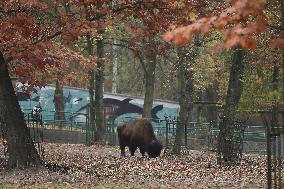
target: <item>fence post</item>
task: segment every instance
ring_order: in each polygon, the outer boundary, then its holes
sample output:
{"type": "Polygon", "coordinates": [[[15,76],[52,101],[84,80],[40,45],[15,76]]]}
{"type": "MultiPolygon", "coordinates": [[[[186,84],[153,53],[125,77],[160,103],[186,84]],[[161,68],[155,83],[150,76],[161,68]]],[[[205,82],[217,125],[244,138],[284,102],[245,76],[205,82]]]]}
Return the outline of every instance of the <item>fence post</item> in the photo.
{"type": "Polygon", "coordinates": [[[115,139],[116,136],[114,122],[115,122],[114,115],[112,118],[112,144],[115,145],[116,145],[116,137],[115,139]]]}
{"type": "Polygon", "coordinates": [[[272,165],[271,156],[272,155],[271,150],[270,129],[268,124],[266,125],[267,129],[267,181],[268,189],[271,189],[272,187],[272,170],[271,163],[272,165]]]}
{"type": "Polygon", "coordinates": [[[193,149],[196,150],[196,131],[197,133],[196,128],[196,124],[198,123],[192,122],[193,126],[194,135],[192,136],[194,136],[193,141],[193,149]]]}
{"type": "Polygon", "coordinates": [[[90,133],[89,117],[90,109],[89,111],[90,107],[88,104],[87,108],[86,117],[86,126],[85,124],[86,128],[86,144],[89,145],[90,143],[90,138],[89,133],[90,135],[89,131],[90,133]]]}
{"type": "Polygon", "coordinates": [[[187,148],[187,124],[186,122],[184,126],[185,130],[184,132],[185,134],[185,148],[187,148]]]}
{"type": "Polygon", "coordinates": [[[169,127],[168,129],[169,125],[169,121],[167,117],[165,117],[166,121],[166,150],[168,147],[168,135],[169,127]]]}

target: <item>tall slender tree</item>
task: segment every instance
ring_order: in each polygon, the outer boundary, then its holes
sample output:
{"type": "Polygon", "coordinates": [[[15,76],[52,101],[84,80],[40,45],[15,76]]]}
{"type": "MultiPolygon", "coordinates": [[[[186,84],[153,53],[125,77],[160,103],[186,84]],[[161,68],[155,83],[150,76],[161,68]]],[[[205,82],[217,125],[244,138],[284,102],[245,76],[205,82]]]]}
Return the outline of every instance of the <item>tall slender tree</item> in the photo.
{"type": "MultiPolygon", "coordinates": [[[[112,69],[112,88],[111,92],[114,94],[118,93],[117,92],[118,82],[118,46],[114,45],[112,47],[112,66],[113,64],[112,69]]],[[[113,43],[116,44],[117,44],[116,40],[114,39],[113,43]]]]}
{"type": "Polygon", "coordinates": [[[234,154],[234,123],[236,114],[240,100],[243,89],[243,85],[244,63],[244,51],[241,47],[237,47],[233,52],[232,65],[230,71],[230,75],[225,104],[224,109],[224,113],[221,122],[219,126],[220,130],[218,137],[218,151],[219,157],[223,160],[227,162],[233,162],[236,158],[234,154]]]}
{"type": "MultiPolygon", "coordinates": [[[[104,52],[104,30],[104,26],[100,25],[99,21],[98,28],[98,36],[96,40],[96,48],[98,60],[97,62],[97,66],[95,72],[95,116],[97,131],[97,140],[103,140],[104,138],[105,131],[104,120],[104,106],[103,102],[104,82],[104,52]]],[[[97,2],[96,7],[98,10],[102,9],[102,4],[101,2],[97,2]]]]}
{"type": "MultiPolygon", "coordinates": [[[[87,143],[89,144],[93,144],[95,139],[94,138],[96,130],[95,126],[95,122],[94,101],[94,91],[95,83],[94,85],[95,79],[95,75],[94,70],[92,67],[89,71],[89,100],[90,98],[89,105],[89,124],[90,122],[89,128],[90,126],[89,131],[87,131],[89,135],[87,143]]],[[[89,57],[94,55],[94,41],[90,34],[87,34],[87,49],[89,57]]]]}
{"type": "Polygon", "coordinates": [[[187,7],[189,3],[177,3],[176,6],[172,4],[172,2],[161,1],[157,1],[150,3],[146,1],[129,10],[124,11],[123,15],[127,18],[126,23],[126,31],[134,36],[128,41],[128,46],[133,49],[143,69],[144,77],[144,88],[145,92],[144,94],[143,117],[147,118],[151,118],[151,112],[153,104],[153,100],[155,95],[155,83],[156,69],[160,57],[171,47],[167,44],[162,42],[160,36],[169,28],[171,23],[176,23],[177,21],[176,13],[182,8],[187,11],[188,11],[187,7]]]}
{"type": "Polygon", "coordinates": [[[194,90],[194,71],[193,66],[199,54],[200,39],[196,35],[195,43],[189,48],[183,47],[178,47],[178,72],[178,76],[179,102],[180,107],[179,118],[177,126],[177,132],[175,138],[174,148],[173,149],[174,153],[179,154],[181,151],[182,140],[185,133],[185,128],[187,128],[192,118],[195,91],[194,90]]]}
{"type": "MultiPolygon", "coordinates": [[[[283,41],[284,37],[284,2],[281,0],[279,0],[280,2],[281,19],[281,38],[283,41]]],[[[282,100],[283,102],[282,107],[284,107],[284,51],[282,48],[282,100]]],[[[284,130],[284,111],[283,109],[282,116],[282,126],[284,130]]]]}

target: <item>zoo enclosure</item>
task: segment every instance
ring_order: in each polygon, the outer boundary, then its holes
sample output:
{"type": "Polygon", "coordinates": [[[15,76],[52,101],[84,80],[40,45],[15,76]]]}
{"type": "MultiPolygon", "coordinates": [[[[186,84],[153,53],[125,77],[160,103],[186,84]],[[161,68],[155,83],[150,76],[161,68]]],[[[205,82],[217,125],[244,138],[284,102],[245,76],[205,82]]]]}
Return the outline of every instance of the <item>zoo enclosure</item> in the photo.
{"type": "MultiPolygon", "coordinates": [[[[54,111],[45,111],[45,116],[41,118],[42,123],[40,127],[47,133],[49,129],[53,134],[44,135],[43,139],[48,139],[49,135],[56,135],[53,133],[61,131],[59,135],[62,137],[62,142],[76,143],[85,143],[88,137],[88,135],[92,130],[89,124],[89,117],[88,113],[76,113],[77,116],[81,116],[81,121],[69,119],[75,114],[70,112],[64,112],[65,114],[66,120],[58,120],[54,119],[54,111]],[[70,132],[75,135],[69,136],[70,132]],[[78,133],[79,137],[73,133],[78,133]],[[81,138],[79,140],[75,138],[81,138]]],[[[190,149],[216,150],[217,137],[219,132],[219,130],[216,123],[212,122],[189,122],[185,128],[184,142],[184,146],[190,149]]],[[[243,142],[243,148],[245,153],[258,153],[265,154],[266,150],[266,130],[265,126],[255,126],[247,125],[244,131],[243,142]]],[[[179,118],[175,116],[165,116],[165,119],[159,120],[148,119],[153,123],[155,133],[165,146],[169,147],[173,145],[174,139],[176,132],[176,125],[179,118]]],[[[104,111],[106,111],[105,127],[106,135],[106,139],[110,144],[114,145],[118,144],[116,129],[117,125],[124,123],[140,118],[140,116],[122,116],[116,119],[113,115],[114,110],[110,107],[106,107],[104,111]]],[[[27,123],[31,123],[32,119],[31,110],[28,109],[24,112],[27,123]]]]}
{"type": "MultiPolygon", "coordinates": [[[[284,131],[282,127],[276,126],[270,123],[268,123],[270,119],[266,119],[264,126],[254,126],[246,125],[244,129],[238,130],[242,132],[237,132],[242,140],[238,149],[240,150],[239,154],[242,155],[242,150],[246,153],[254,153],[267,154],[268,162],[268,185],[273,186],[273,188],[281,188],[283,185],[283,166],[284,144],[284,131]]],[[[68,143],[69,138],[74,141],[75,135],[67,137],[66,132],[79,133],[82,139],[82,140],[73,143],[86,143],[87,133],[90,132],[88,114],[76,114],[81,115],[86,119],[82,122],[69,119],[73,114],[69,112],[65,112],[67,120],[54,120],[54,112],[51,111],[43,118],[41,114],[38,118],[33,116],[30,110],[25,110],[24,116],[31,131],[31,135],[41,156],[44,157],[44,150],[41,143],[47,139],[48,135],[54,135],[56,132],[61,131],[59,135],[64,143],[68,143]],[[47,130],[51,132],[48,134],[47,130]]],[[[204,122],[200,123],[196,122],[190,122],[185,126],[184,145],[187,149],[206,150],[216,151],[217,139],[219,131],[216,123],[212,122],[204,122]]],[[[168,148],[173,145],[177,125],[178,121],[178,117],[170,116],[162,120],[156,120],[150,119],[153,124],[156,135],[162,141],[166,148],[168,148]]],[[[112,145],[117,145],[117,137],[116,128],[118,124],[125,123],[141,117],[123,117],[115,121],[115,117],[110,113],[114,110],[110,108],[105,120],[106,138],[112,145]]]]}

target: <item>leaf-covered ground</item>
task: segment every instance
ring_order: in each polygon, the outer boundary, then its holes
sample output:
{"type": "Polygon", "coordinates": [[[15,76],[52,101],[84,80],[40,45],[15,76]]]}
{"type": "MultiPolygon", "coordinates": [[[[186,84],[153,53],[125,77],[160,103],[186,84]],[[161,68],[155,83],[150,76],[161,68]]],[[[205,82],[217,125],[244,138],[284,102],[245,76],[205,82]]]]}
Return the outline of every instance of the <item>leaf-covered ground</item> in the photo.
{"type": "MultiPolygon", "coordinates": [[[[184,151],[181,156],[175,156],[164,152],[161,157],[153,159],[143,157],[137,152],[134,157],[128,156],[124,158],[120,158],[119,148],[105,145],[95,145],[91,146],[67,144],[44,144],[45,150],[45,160],[49,169],[43,168],[33,168],[26,170],[6,171],[2,169],[0,173],[0,183],[7,187],[31,188],[32,185],[35,188],[105,188],[110,188],[114,187],[123,188],[206,188],[265,188],[266,184],[265,156],[246,155],[240,165],[232,167],[217,165],[214,153],[190,150],[184,151]]],[[[0,154],[3,155],[3,149],[0,149],[0,154]]]]}

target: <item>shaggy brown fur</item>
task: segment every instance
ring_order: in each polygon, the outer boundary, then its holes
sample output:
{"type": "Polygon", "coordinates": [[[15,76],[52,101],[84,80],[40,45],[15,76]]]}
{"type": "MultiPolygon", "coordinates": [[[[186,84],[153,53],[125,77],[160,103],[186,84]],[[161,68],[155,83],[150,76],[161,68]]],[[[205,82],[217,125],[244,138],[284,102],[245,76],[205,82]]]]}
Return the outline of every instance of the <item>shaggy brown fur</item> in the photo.
{"type": "Polygon", "coordinates": [[[144,156],[146,151],[150,158],[154,158],[157,157],[161,154],[162,147],[161,143],[156,139],[153,128],[151,122],[146,119],[140,119],[131,122],[127,124],[125,124],[118,126],[117,130],[120,147],[122,156],[125,156],[125,148],[127,145],[132,156],[133,156],[137,148],[139,148],[142,155],[143,156],[144,156]]]}

